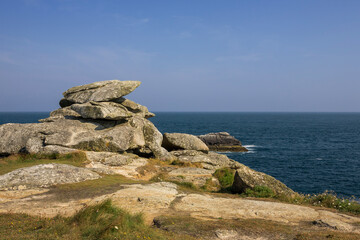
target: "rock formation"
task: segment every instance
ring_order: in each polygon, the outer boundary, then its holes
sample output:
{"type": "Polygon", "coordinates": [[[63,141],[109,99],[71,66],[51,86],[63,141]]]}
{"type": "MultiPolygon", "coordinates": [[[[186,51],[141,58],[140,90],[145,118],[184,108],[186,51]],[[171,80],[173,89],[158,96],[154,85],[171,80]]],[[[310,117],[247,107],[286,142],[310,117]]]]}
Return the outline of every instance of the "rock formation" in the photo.
{"type": "Polygon", "coordinates": [[[220,187],[219,182],[212,175],[217,169],[226,168],[237,170],[233,189],[237,192],[241,192],[245,189],[260,185],[268,186],[277,193],[283,192],[291,194],[293,192],[280,182],[265,174],[254,171],[224,155],[208,151],[213,149],[218,150],[224,149],[229,150],[244,151],[240,141],[226,133],[213,133],[197,137],[193,135],[181,133],[166,133],[162,135],[154,125],[147,118],[155,116],[145,107],[123,97],[130,93],[140,85],[140,81],[128,81],[110,80],[74,87],[69,89],[63,93],[64,98],[60,100],[60,108],[50,113],[50,117],[40,120],[40,123],[26,124],[5,124],[0,126],[0,155],[7,155],[19,153],[43,153],[47,154],[58,153],[68,153],[80,150],[84,151],[89,161],[86,167],[100,173],[111,174],[121,174],[130,178],[137,178],[141,175],[140,170],[148,164],[148,158],[155,158],[167,161],[177,161],[178,166],[163,168],[159,167],[155,172],[165,174],[168,181],[189,182],[199,187],[203,187],[208,183],[216,189],[220,187]]]}
{"type": "Polygon", "coordinates": [[[203,135],[199,135],[198,138],[199,138],[208,146],[210,150],[224,152],[228,151],[237,152],[244,152],[249,151],[244,147],[243,147],[240,141],[226,132],[219,132],[217,133],[210,133],[203,135]]]}
{"type": "Polygon", "coordinates": [[[74,149],[89,151],[126,152],[134,153],[143,156],[154,156],[161,159],[165,159],[170,156],[166,150],[161,147],[162,141],[162,135],[152,123],[146,119],[155,115],[145,107],[122,97],[131,92],[140,85],[140,81],[126,81],[110,80],[71,88],[63,93],[64,99],[60,100],[60,104],[61,108],[52,112],[49,118],[40,120],[43,123],[35,124],[5,124],[0,127],[0,154],[5,155],[14,154],[19,152],[42,153],[60,152],[61,153],[74,151],[74,149]]]}
{"type": "MultiPolygon", "coordinates": [[[[280,222],[281,224],[322,227],[352,233],[360,233],[360,219],[342,214],[319,209],[283,203],[240,198],[236,195],[219,194],[215,193],[206,194],[205,191],[217,192],[223,188],[221,171],[228,172],[231,181],[226,187],[232,185],[232,190],[236,193],[242,193],[257,186],[264,186],[270,189],[276,194],[291,196],[296,193],[271,176],[253,170],[244,165],[229,158],[225,155],[210,151],[246,151],[239,140],[224,132],[197,136],[180,133],[166,133],[162,135],[154,125],[147,119],[154,116],[146,107],[124,98],[128,94],[139,86],[141,82],[110,80],[71,88],[64,93],[64,98],[60,100],[60,108],[50,113],[50,117],[31,124],[5,124],[0,126],[0,156],[21,153],[59,154],[70,153],[64,157],[79,154],[84,156],[81,168],[63,164],[50,163],[15,169],[0,176],[0,213],[24,213],[40,216],[53,217],[57,215],[70,216],[84,207],[93,205],[110,198],[115,205],[134,213],[143,213],[146,221],[160,224],[156,219],[168,214],[172,216],[215,221],[221,218],[221,224],[231,226],[236,221],[243,219],[280,222]],[[55,185],[67,183],[75,183],[93,179],[84,185],[92,187],[83,187],[79,184],[69,188],[55,185]],[[200,193],[196,193],[196,189],[202,189],[200,193]],[[95,180],[104,176],[102,180],[95,180]]],[[[231,229],[206,229],[207,233],[213,231],[217,239],[255,239],[231,229]]],[[[11,156],[5,161],[13,161],[11,156]]],[[[213,239],[206,236],[201,239],[213,239]]]]}
{"type": "Polygon", "coordinates": [[[42,164],[36,166],[18,169],[6,174],[0,176],[0,190],[7,190],[9,189],[14,190],[32,188],[41,188],[48,187],[59,184],[80,182],[82,181],[95,179],[100,178],[100,175],[87,169],[72,166],[63,164],[42,164]]]}
{"type": "Polygon", "coordinates": [[[236,170],[233,184],[232,191],[236,193],[243,193],[248,188],[252,189],[256,186],[263,186],[267,187],[272,190],[276,194],[282,194],[287,196],[291,196],[297,194],[281,182],[273,177],[261,172],[256,171],[244,165],[239,163],[240,167],[236,170]]]}
{"type": "Polygon", "coordinates": [[[199,151],[208,152],[209,150],[205,143],[200,140],[200,139],[193,135],[181,133],[164,133],[163,146],[163,147],[169,151],[176,150],[195,150],[199,151]]]}

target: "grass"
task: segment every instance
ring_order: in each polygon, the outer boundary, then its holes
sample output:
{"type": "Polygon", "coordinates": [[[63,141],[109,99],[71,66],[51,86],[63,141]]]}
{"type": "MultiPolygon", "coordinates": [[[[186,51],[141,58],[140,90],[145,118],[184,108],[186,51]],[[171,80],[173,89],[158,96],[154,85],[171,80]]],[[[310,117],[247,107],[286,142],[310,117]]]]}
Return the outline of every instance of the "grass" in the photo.
{"type": "Polygon", "coordinates": [[[175,160],[171,162],[171,166],[172,165],[183,167],[190,167],[199,168],[203,168],[202,164],[198,162],[188,162],[177,160],[175,160]]]}
{"type": "Polygon", "coordinates": [[[222,169],[217,169],[213,175],[218,179],[222,189],[225,190],[229,190],[231,187],[233,183],[234,179],[235,170],[228,168],[220,168],[222,169]]]}
{"type": "Polygon", "coordinates": [[[185,190],[189,190],[193,191],[195,190],[199,191],[202,189],[198,189],[193,183],[189,182],[184,182],[169,180],[167,180],[168,178],[167,174],[161,173],[159,173],[150,179],[150,182],[163,182],[161,181],[171,182],[176,184],[181,188],[179,189],[185,190]]]}
{"type": "Polygon", "coordinates": [[[23,154],[11,155],[4,158],[0,158],[0,175],[2,175],[17,169],[25,167],[30,167],[36,165],[50,163],[54,163],[67,164],[79,167],[85,166],[87,161],[88,161],[84,152],[74,152],[73,153],[65,154],[23,154]]]}
{"type": "Polygon", "coordinates": [[[310,205],[320,207],[332,208],[344,212],[351,213],[356,215],[360,215],[360,203],[356,202],[354,198],[339,198],[334,192],[330,191],[325,191],[324,193],[318,194],[299,194],[296,196],[290,196],[292,197],[281,195],[275,196],[275,198],[283,202],[294,203],[292,204],[310,205]]]}
{"type": "Polygon", "coordinates": [[[84,209],[72,217],[68,218],[58,217],[48,219],[21,214],[0,214],[0,235],[2,240],[11,239],[27,239],[31,240],[50,239],[86,240],[125,239],[160,239],[189,239],[183,236],[168,232],[145,225],[141,214],[132,215],[125,211],[112,205],[111,200],[107,200],[102,203],[94,206],[88,207],[84,209]]]}
{"type": "Polygon", "coordinates": [[[259,219],[240,219],[234,220],[220,219],[209,221],[192,218],[188,216],[183,216],[158,216],[155,221],[157,226],[162,229],[178,234],[187,234],[197,239],[214,239],[215,234],[213,233],[218,229],[223,229],[235,231],[239,234],[239,239],[282,239],[305,240],[335,239],[342,240],[355,240],[360,239],[360,234],[352,233],[339,232],[331,230],[319,228],[313,228],[310,224],[291,225],[287,225],[277,222],[259,219]]]}
{"type": "Polygon", "coordinates": [[[122,188],[121,185],[125,184],[144,183],[143,181],[132,180],[121,175],[103,175],[102,178],[75,183],[65,184],[58,185],[54,186],[50,189],[49,196],[53,196],[57,201],[61,201],[66,202],[72,199],[81,199],[94,197],[99,196],[106,194],[112,193],[122,188]]]}
{"type": "Polygon", "coordinates": [[[245,192],[240,195],[247,197],[265,198],[271,198],[275,197],[275,195],[273,191],[269,188],[265,186],[256,186],[252,189],[249,189],[249,188],[245,190],[245,192]]]}
{"type": "Polygon", "coordinates": [[[243,193],[239,196],[246,197],[265,198],[269,198],[277,200],[288,203],[311,206],[330,208],[335,209],[342,212],[351,213],[356,215],[360,215],[360,203],[356,202],[354,198],[346,199],[348,198],[339,198],[335,193],[330,191],[326,191],[320,194],[297,194],[293,196],[280,195],[276,195],[271,189],[265,186],[256,186],[252,189],[246,189],[245,193],[243,193]]]}
{"type": "Polygon", "coordinates": [[[35,217],[24,214],[0,214],[0,235],[2,240],[22,239],[33,240],[63,239],[66,240],[93,240],[122,239],[126,240],[145,239],[149,240],[153,239],[164,240],[172,239],[177,240],[212,239],[216,229],[223,229],[236,231],[241,236],[246,236],[250,239],[254,239],[262,237],[266,239],[318,240],[323,239],[354,240],[360,239],[360,234],[354,233],[349,233],[314,227],[306,223],[298,225],[287,225],[276,222],[258,219],[242,219],[232,220],[220,219],[209,221],[192,218],[186,215],[160,216],[156,218],[156,227],[145,225],[141,214],[131,214],[113,205],[109,199],[99,204],[85,208],[70,218],[58,217],[50,219],[35,217]]]}

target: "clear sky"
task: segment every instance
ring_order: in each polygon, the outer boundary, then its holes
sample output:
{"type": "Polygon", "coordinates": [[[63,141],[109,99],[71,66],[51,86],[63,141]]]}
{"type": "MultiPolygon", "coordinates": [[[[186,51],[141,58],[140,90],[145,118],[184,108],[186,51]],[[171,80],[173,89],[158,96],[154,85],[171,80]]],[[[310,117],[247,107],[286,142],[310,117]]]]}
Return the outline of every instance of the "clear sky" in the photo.
{"type": "Polygon", "coordinates": [[[140,80],[143,84],[127,97],[146,106],[153,111],[360,111],[360,0],[303,0],[299,1],[215,0],[165,0],[139,1],[101,0],[97,1],[65,0],[0,0],[0,111],[50,111],[57,108],[63,91],[73,86],[104,80],[116,79],[123,80],[140,80]]]}

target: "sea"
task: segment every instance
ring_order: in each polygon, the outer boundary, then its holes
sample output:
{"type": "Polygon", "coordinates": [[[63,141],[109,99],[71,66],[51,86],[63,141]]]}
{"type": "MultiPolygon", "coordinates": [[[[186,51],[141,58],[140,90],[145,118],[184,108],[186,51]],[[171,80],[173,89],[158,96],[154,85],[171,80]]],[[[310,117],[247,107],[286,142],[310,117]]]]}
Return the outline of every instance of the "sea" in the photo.
{"type": "MultiPolygon", "coordinates": [[[[229,152],[225,153],[228,157],[244,164],[256,170],[270,175],[281,181],[297,192],[308,194],[321,193],[327,190],[332,191],[341,197],[360,199],[360,113],[278,113],[212,112],[206,113],[184,112],[158,112],[155,117],[150,119],[161,132],[177,132],[198,135],[214,132],[227,132],[239,139],[249,151],[245,153],[235,153],[229,152]]],[[[39,119],[48,117],[49,113],[39,112],[8,113],[2,112],[0,116],[0,124],[9,123],[34,123],[39,119]]]]}

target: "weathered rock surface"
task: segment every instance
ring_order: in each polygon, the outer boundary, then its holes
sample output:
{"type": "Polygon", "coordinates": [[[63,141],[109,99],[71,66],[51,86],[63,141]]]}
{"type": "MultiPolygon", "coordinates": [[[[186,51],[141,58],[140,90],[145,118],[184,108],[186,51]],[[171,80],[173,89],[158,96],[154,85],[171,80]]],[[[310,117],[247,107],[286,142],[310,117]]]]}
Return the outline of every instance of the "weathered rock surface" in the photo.
{"type": "Polygon", "coordinates": [[[199,138],[208,146],[210,150],[217,151],[233,151],[240,152],[249,151],[244,147],[243,147],[240,141],[226,132],[220,132],[216,133],[210,133],[203,135],[199,135],[198,138],[199,138]]]}
{"type": "Polygon", "coordinates": [[[69,102],[80,103],[84,103],[92,101],[101,102],[111,101],[111,100],[120,98],[130,93],[136,89],[141,83],[140,81],[127,81],[111,80],[106,81],[102,81],[84,85],[75,87],[69,89],[63,93],[65,99],[69,102]]]}
{"type": "MultiPolygon", "coordinates": [[[[128,184],[122,185],[120,189],[110,193],[99,196],[67,201],[68,202],[58,201],[57,197],[50,192],[39,195],[35,192],[33,196],[21,197],[12,196],[4,198],[0,191],[0,213],[25,213],[38,216],[49,217],[54,217],[59,214],[63,216],[70,216],[74,214],[85,206],[96,204],[110,198],[115,205],[134,213],[143,213],[146,221],[150,224],[154,218],[162,215],[185,216],[189,216],[199,219],[207,220],[209,219],[214,220],[221,219],[226,220],[249,219],[261,219],[269,221],[274,221],[289,225],[310,224],[315,221],[331,226],[330,230],[360,233],[360,218],[339,213],[316,209],[309,207],[283,203],[254,200],[233,197],[229,197],[204,194],[182,193],[178,190],[176,185],[171,183],[161,182],[162,183],[142,184],[128,184]]],[[[218,231],[218,237],[228,237],[236,234],[233,232],[222,232],[218,231]]],[[[244,233],[239,235],[240,240],[244,233]]],[[[21,192],[19,196],[25,196],[21,192]]]]}
{"type": "Polygon", "coordinates": [[[198,187],[202,187],[208,183],[209,180],[212,183],[208,185],[213,187],[211,190],[217,191],[215,190],[220,190],[220,184],[218,180],[211,175],[215,172],[214,170],[210,170],[198,168],[188,167],[184,167],[186,168],[181,168],[175,169],[169,172],[168,175],[167,180],[181,182],[189,182],[193,184],[198,187]]]}
{"type": "Polygon", "coordinates": [[[191,150],[179,150],[175,151],[169,152],[176,157],[178,161],[194,163],[201,163],[202,167],[205,169],[215,170],[220,168],[227,167],[234,169],[236,169],[242,167],[242,164],[239,163],[231,159],[229,159],[226,155],[220,154],[213,152],[204,153],[199,151],[191,150]]]}
{"type": "Polygon", "coordinates": [[[127,108],[127,110],[133,113],[141,116],[148,119],[149,118],[153,117],[156,115],[153,113],[149,112],[147,107],[134,102],[128,99],[121,97],[122,98],[111,100],[114,102],[118,103],[127,108]]]}
{"type": "Polygon", "coordinates": [[[0,176],[0,190],[12,190],[32,188],[41,188],[48,187],[59,184],[80,182],[82,181],[95,179],[100,178],[100,175],[87,169],[76,167],[70,165],[62,164],[43,164],[39,165],[18,169],[8,173],[0,176]]]}
{"type": "Polygon", "coordinates": [[[125,107],[120,104],[112,102],[86,102],[88,103],[79,104],[75,104],[71,105],[71,109],[77,113],[83,118],[97,119],[116,120],[128,119],[129,118],[133,116],[134,116],[134,114],[128,111],[125,107]]]}
{"type": "MultiPolygon", "coordinates": [[[[133,109],[129,107],[127,107],[122,104],[114,102],[89,102],[81,104],[73,104],[70,108],[76,113],[83,118],[97,119],[116,120],[122,120],[127,119],[134,116],[137,116],[145,118],[149,118],[155,116],[155,115],[149,112],[146,107],[139,105],[137,109],[133,109]]],[[[130,100],[123,102],[127,103],[131,102],[130,100]]]]}
{"type": "Polygon", "coordinates": [[[155,157],[162,158],[168,153],[161,148],[162,135],[151,122],[143,118],[135,116],[128,121],[121,123],[114,121],[102,121],[98,120],[94,121],[79,119],[58,119],[54,121],[35,124],[5,124],[0,126],[0,154],[4,155],[17,153],[22,151],[41,152],[45,151],[48,146],[53,145],[73,149],[86,150],[84,151],[132,152],[139,154],[155,155],[155,157]]]}
{"type": "Polygon", "coordinates": [[[203,143],[200,139],[193,135],[181,133],[164,133],[163,137],[163,147],[169,151],[176,150],[194,150],[207,152],[209,149],[204,142],[203,143]]]}
{"type": "Polygon", "coordinates": [[[39,122],[51,122],[56,120],[60,118],[77,118],[81,117],[81,115],[75,111],[71,109],[72,108],[68,106],[66,107],[55,110],[50,113],[50,117],[44,119],[40,119],[39,122]]]}
{"type": "Polygon", "coordinates": [[[94,171],[109,174],[119,174],[129,178],[137,179],[140,177],[139,168],[144,166],[148,163],[147,159],[141,158],[134,154],[121,154],[110,152],[100,152],[86,151],[85,153],[87,158],[90,162],[86,166],[94,171]]]}
{"type": "Polygon", "coordinates": [[[121,154],[110,152],[100,152],[86,151],[85,153],[88,159],[93,162],[97,162],[110,166],[120,166],[129,164],[134,161],[134,159],[138,158],[138,156],[133,154],[121,154]]]}
{"type": "Polygon", "coordinates": [[[275,221],[289,223],[303,221],[310,221],[319,217],[319,213],[314,210],[314,209],[306,207],[282,203],[259,201],[253,201],[245,199],[234,199],[219,197],[214,197],[207,195],[193,194],[189,194],[176,203],[174,207],[179,211],[188,211],[194,217],[218,219],[218,218],[229,219],[236,219],[240,218],[245,219],[270,219],[275,221]]]}
{"type": "Polygon", "coordinates": [[[282,194],[290,196],[297,194],[281,182],[273,177],[264,173],[256,171],[242,164],[240,168],[236,170],[233,185],[231,190],[237,193],[243,193],[247,188],[253,188],[256,186],[265,186],[269,188],[276,194],[282,194]]]}

